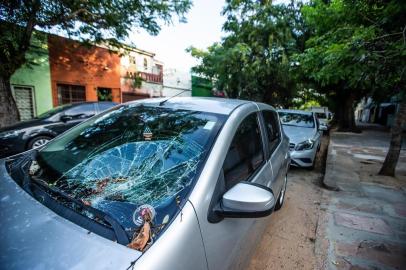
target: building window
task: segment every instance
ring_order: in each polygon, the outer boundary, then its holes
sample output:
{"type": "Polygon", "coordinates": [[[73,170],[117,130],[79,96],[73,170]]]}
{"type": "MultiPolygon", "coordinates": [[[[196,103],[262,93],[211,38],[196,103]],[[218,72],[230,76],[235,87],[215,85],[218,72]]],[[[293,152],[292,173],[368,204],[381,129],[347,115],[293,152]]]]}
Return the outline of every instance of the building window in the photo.
{"type": "Polygon", "coordinates": [[[98,97],[98,101],[112,101],[112,89],[110,88],[104,88],[98,87],[97,90],[98,97]]]}
{"type": "Polygon", "coordinates": [[[163,66],[161,65],[157,64],[155,65],[157,74],[163,74],[163,66]]]}
{"type": "Polygon", "coordinates": [[[13,86],[12,88],[14,97],[18,110],[19,110],[20,118],[22,121],[32,119],[35,115],[35,108],[34,91],[32,87],[26,86],[13,86]]]}
{"type": "Polygon", "coordinates": [[[129,56],[129,63],[135,65],[136,63],[136,58],[133,56],[129,56]]]}
{"type": "Polygon", "coordinates": [[[148,62],[146,58],[144,58],[144,69],[147,70],[148,68],[148,62]]]}
{"type": "Polygon", "coordinates": [[[86,95],[85,86],[77,85],[59,84],[57,85],[58,93],[58,103],[59,105],[71,103],[78,102],[86,101],[86,95]]]}

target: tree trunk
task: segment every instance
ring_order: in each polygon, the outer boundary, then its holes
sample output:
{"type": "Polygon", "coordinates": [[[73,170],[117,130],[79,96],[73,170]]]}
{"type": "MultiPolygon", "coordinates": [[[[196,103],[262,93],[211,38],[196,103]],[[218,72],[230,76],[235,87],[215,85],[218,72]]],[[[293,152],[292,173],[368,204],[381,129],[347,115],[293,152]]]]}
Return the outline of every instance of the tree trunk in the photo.
{"type": "Polygon", "coordinates": [[[355,99],[353,94],[349,92],[345,91],[346,92],[342,91],[338,98],[337,118],[338,128],[339,131],[359,132],[361,131],[357,128],[355,123],[354,108],[355,99]]]}
{"type": "Polygon", "coordinates": [[[1,103],[0,110],[0,128],[14,124],[19,121],[20,117],[19,112],[17,108],[16,103],[12,95],[10,81],[10,76],[5,76],[4,74],[0,74],[0,105],[1,103]]]}
{"type": "Polygon", "coordinates": [[[398,111],[396,114],[395,121],[391,129],[391,137],[390,146],[384,162],[380,171],[379,170],[379,175],[395,176],[395,172],[400,153],[402,141],[402,128],[406,121],[406,98],[403,98],[398,111]]]}

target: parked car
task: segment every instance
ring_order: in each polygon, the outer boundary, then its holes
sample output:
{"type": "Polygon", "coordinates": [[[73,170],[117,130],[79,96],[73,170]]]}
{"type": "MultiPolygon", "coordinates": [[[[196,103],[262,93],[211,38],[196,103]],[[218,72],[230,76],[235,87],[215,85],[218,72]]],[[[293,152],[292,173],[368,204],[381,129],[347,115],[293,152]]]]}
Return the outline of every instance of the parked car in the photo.
{"type": "Polygon", "coordinates": [[[255,246],[259,244],[270,214],[283,206],[287,182],[287,173],[290,161],[288,139],[282,132],[276,111],[269,105],[247,101],[216,98],[179,98],[168,99],[146,99],[127,103],[87,120],[56,138],[40,149],[36,149],[0,161],[0,221],[0,245],[1,249],[0,264],[4,269],[179,269],[244,269],[255,246]]]}
{"type": "Polygon", "coordinates": [[[46,112],[31,120],[20,122],[11,126],[0,128],[0,158],[2,158],[22,152],[31,149],[40,147],[44,145],[53,138],[88,118],[105,110],[117,105],[117,103],[111,102],[84,102],[80,103],[77,103],[59,106],[46,112]]]}
{"type": "Polygon", "coordinates": [[[298,110],[280,110],[278,111],[282,126],[284,131],[289,138],[290,142],[290,147],[291,165],[301,167],[313,168],[315,163],[316,156],[321,144],[321,135],[320,126],[317,118],[313,112],[298,110]]]}
{"type": "Polygon", "coordinates": [[[311,111],[315,114],[319,121],[320,126],[320,130],[326,133],[328,133],[330,128],[330,123],[332,118],[332,114],[328,109],[327,107],[311,107],[310,111],[311,111]]]}

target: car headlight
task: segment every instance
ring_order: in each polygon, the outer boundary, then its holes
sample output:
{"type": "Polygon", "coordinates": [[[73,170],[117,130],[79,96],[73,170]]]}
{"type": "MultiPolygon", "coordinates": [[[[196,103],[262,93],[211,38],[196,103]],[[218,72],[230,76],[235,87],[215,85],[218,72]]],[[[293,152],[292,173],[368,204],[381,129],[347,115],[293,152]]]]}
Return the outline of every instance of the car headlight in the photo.
{"type": "Polygon", "coordinates": [[[295,150],[297,151],[308,150],[313,148],[315,141],[310,139],[308,140],[307,140],[297,144],[295,150]]]}
{"type": "Polygon", "coordinates": [[[20,133],[19,131],[14,130],[12,131],[7,131],[0,133],[0,138],[6,139],[7,138],[17,137],[20,133]]]}

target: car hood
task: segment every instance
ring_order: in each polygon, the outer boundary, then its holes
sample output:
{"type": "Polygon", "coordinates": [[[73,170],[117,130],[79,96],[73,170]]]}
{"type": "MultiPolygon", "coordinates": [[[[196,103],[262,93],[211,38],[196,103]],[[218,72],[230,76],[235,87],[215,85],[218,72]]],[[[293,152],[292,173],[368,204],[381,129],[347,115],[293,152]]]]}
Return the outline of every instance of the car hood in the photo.
{"type": "Polygon", "coordinates": [[[0,231],[0,264],[2,269],[127,269],[131,263],[140,257],[142,253],[128,248],[92,233],[58,215],[34,199],[12,180],[6,170],[4,160],[0,160],[0,218],[1,222],[0,231]]]}
{"type": "Polygon", "coordinates": [[[283,129],[285,133],[289,138],[291,144],[292,143],[297,144],[306,140],[315,138],[316,133],[316,129],[314,128],[309,128],[299,127],[293,126],[283,125],[283,129]]]}
{"type": "Polygon", "coordinates": [[[45,125],[44,120],[38,119],[31,119],[33,120],[24,121],[17,123],[13,125],[1,128],[0,129],[0,133],[3,132],[7,131],[18,130],[41,125],[45,125]]]}

